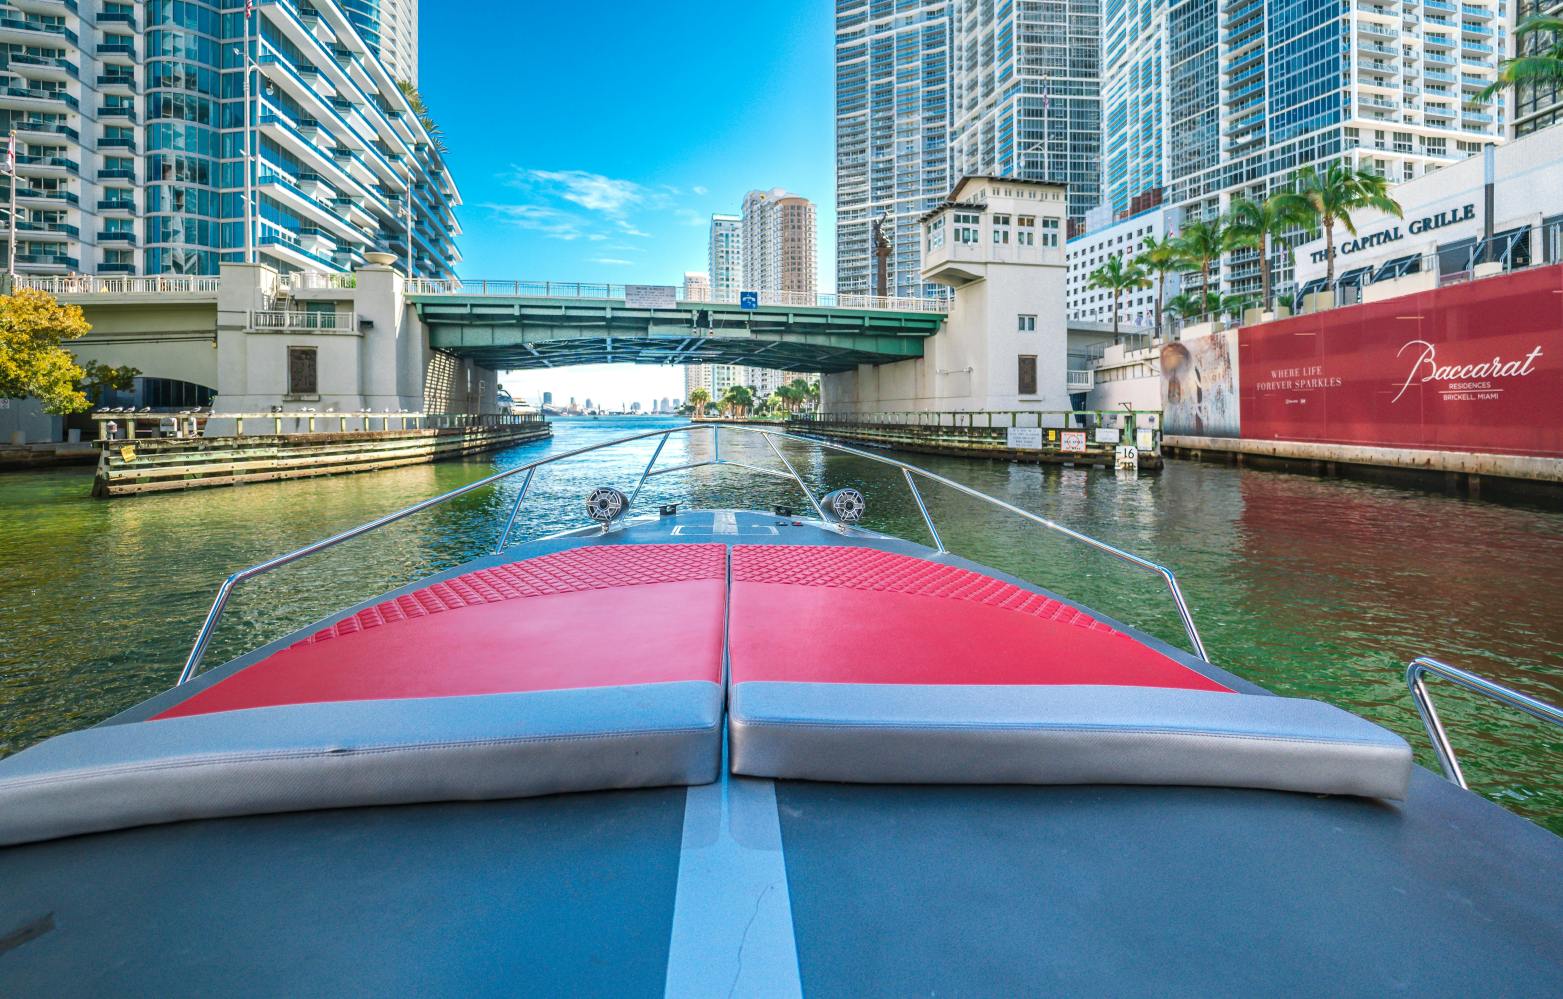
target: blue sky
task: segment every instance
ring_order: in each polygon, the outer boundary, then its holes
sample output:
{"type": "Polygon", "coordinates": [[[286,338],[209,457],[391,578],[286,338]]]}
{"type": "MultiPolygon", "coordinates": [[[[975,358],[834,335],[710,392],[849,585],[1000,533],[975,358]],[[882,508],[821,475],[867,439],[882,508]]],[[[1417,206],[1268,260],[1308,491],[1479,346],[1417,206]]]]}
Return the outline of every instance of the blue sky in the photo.
{"type": "Polygon", "coordinates": [[[831,6],[824,0],[563,4],[471,0],[422,5],[420,88],[443,128],[463,202],[463,277],[676,283],[686,270],[706,270],[706,227],[712,212],[737,212],[746,190],[782,186],[813,199],[820,208],[822,282],[833,284],[833,32],[831,6]]]}
{"type": "MultiPolygon", "coordinates": [[[[706,229],[712,212],[737,212],[747,190],[782,186],[814,200],[819,208],[821,289],[834,289],[833,11],[827,0],[754,0],[657,4],[618,1],[576,4],[468,0],[421,4],[420,90],[447,137],[450,165],[462,194],[462,277],[677,284],[686,270],[707,270],[706,229]]],[[[643,400],[682,395],[682,375],[675,369],[613,367],[506,377],[506,387],[530,398],[546,387],[556,394],[643,400]]]]}

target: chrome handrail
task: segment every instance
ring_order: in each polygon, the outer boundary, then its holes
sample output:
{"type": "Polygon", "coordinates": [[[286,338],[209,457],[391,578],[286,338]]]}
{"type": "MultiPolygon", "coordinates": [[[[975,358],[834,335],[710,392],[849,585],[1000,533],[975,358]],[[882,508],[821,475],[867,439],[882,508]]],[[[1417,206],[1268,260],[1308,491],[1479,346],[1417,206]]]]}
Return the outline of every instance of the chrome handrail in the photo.
{"type": "Polygon", "coordinates": [[[495,473],[458,488],[231,574],[222,582],[183,667],[178,683],[184,684],[195,676],[234,588],[248,580],[509,477],[525,472],[526,478],[507,517],[495,553],[503,553],[509,545],[516,520],[538,468],[595,451],[656,437],[661,439],[632,494],[637,496],[649,477],[703,467],[728,465],[792,480],[799,487],[822,520],[828,519],[815,495],[777,445],[776,440],[789,440],[887,465],[900,469],[939,554],[948,553],[913,477],[920,476],[987,503],[1160,576],[1166,584],[1194,653],[1203,661],[1210,661],[1174,573],[1166,567],[919,467],[881,455],[806,436],[764,427],[696,423],[641,432],[542,457],[495,473]],[[781,460],[786,470],[769,469],[721,457],[721,435],[724,431],[762,435],[781,460]],[[670,435],[712,431],[713,459],[657,470],[653,467],[670,435]]]}
{"type": "Polygon", "coordinates": [[[1464,788],[1468,787],[1454,750],[1425,683],[1427,674],[1437,675],[1460,687],[1518,709],[1535,718],[1563,727],[1563,710],[1469,672],[1428,657],[1417,657],[1408,665],[1406,675],[1407,683],[1446,778],[1464,788]]]}

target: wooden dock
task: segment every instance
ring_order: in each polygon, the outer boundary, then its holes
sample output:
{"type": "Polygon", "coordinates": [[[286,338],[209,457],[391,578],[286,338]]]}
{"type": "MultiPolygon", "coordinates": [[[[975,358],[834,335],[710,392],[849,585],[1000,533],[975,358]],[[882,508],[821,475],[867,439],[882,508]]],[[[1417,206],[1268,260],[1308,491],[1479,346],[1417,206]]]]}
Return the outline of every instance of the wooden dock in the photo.
{"type": "Polygon", "coordinates": [[[1115,467],[1121,445],[1135,445],[1133,459],[1139,470],[1158,470],[1163,465],[1160,449],[1160,414],[1147,412],[1038,413],[1009,411],[842,415],[827,415],[794,419],[785,424],[787,431],[817,436],[828,440],[919,453],[966,457],[982,457],[1024,463],[1115,467]]]}
{"type": "Polygon", "coordinates": [[[541,419],[516,419],[459,426],[436,426],[408,429],[339,431],[278,435],[166,438],[103,441],[92,495],[114,497],[371,471],[460,458],[551,437],[551,426],[541,419]]]}

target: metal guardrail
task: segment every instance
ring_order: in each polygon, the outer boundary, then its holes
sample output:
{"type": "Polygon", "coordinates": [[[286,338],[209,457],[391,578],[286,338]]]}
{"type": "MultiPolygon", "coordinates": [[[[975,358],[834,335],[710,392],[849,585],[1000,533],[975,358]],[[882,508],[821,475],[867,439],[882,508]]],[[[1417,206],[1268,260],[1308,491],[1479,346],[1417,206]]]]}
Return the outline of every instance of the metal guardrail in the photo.
{"type": "Polygon", "coordinates": [[[1429,674],[1438,676],[1462,688],[1515,708],[1539,720],[1563,727],[1563,710],[1476,675],[1428,657],[1418,657],[1408,665],[1406,676],[1408,686],[1445,775],[1449,780],[1463,788],[1469,789],[1455,752],[1426,685],[1426,679],[1429,674]]]}
{"type": "Polygon", "coordinates": [[[259,310],[251,312],[251,328],[258,330],[273,330],[358,333],[356,313],[348,313],[277,310],[259,310]]]}
{"type": "Polygon", "coordinates": [[[261,424],[260,434],[284,435],[322,432],[320,425],[344,434],[350,430],[372,432],[378,427],[380,431],[478,428],[523,425],[543,422],[545,417],[537,413],[453,413],[302,410],[282,410],[271,412],[209,412],[201,409],[163,412],[138,412],[132,409],[95,410],[89,418],[98,423],[98,441],[134,441],[139,426],[154,425],[153,437],[159,437],[172,428],[172,436],[203,436],[201,432],[214,420],[220,425],[230,421],[234,424],[234,437],[245,437],[245,420],[261,424]],[[115,424],[112,437],[108,428],[110,423],[115,424]],[[283,423],[291,424],[284,432],[283,423]],[[192,423],[196,432],[189,432],[192,423]]]}
{"type": "Polygon", "coordinates": [[[232,592],[242,583],[334,546],[518,474],[525,475],[494,552],[499,555],[508,549],[514,526],[537,469],[592,452],[652,438],[660,439],[630,498],[636,498],[649,477],[704,467],[726,465],[765,475],[788,479],[798,486],[822,521],[826,519],[818,498],[778,447],[777,440],[788,440],[899,468],[939,554],[948,552],[917,487],[917,476],[987,503],[1068,538],[1159,576],[1164,581],[1195,654],[1203,661],[1210,661],[1174,573],[1168,568],[922,468],[877,454],[772,429],[741,425],[689,424],[681,426],[647,431],[562,452],[494,473],[477,481],[231,574],[222,582],[194,642],[177,683],[184,684],[195,677],[232,592]],[[785,471],[722,458],[720,437],[723,431],[761,435],[783,464],[785,471]],[[713,457],[709,460],[660,469],[654,467],[668,438],[674,435],[708,431],[712,433],[713,457]]]}
{"type": "MultiPolygon", "coordinates": [[[[616,284],[538,281],[437,279],[416,278],[407,282],[407,294],[412,295],[443,295],[537,297],[612,301],[625,299],[625,285],[616,284]]],[[[759,291],[758,304],[764,306],[837,308],[912,312],[947,313],[950,307],[948,300],[782,291],[759,291]]],[[[681,292],[676,299],[684,305],[740,305],[739,292],[719,294],[703,291],[686,298],[681,292]]]]}

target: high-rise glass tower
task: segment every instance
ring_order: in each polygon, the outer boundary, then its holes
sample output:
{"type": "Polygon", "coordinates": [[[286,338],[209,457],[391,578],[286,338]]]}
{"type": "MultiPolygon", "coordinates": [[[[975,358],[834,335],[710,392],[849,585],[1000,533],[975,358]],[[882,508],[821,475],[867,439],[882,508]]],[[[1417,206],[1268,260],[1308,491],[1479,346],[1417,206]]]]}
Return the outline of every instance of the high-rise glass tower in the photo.
{"type": "Polygon", "coordinates": [[[1101,198],[1101,103],[1100,98],[1101,0],[1033,0],[954,0],[954,94],[952,155],[955,174],[1009,176],[1066,183],[1069,220],[1077,227],[1101,198]]]}
{"type": "Polygon", "coordinates": [[[1103,141],[1101,198],[1114,215],[1149,207],[1158,201],[1164,182],[1164,168],[1168,157],[1167,0],[1105,0],[1102,12],[1102,71],[1101,89],[1103,141]]]}
{"type": "Polygon", "coordinates": [[[364,17],[335,0],[257,0],[247,27],[244,0],[169,0],[136,4],[107,0],[78,0],[69,4],[0,3],[10,33],[3,52],[11,83],[0,91],[0,132],[17,131],[18,270],[24,273],[215,274],[220,262],[254,258],[282,270],[346,271],[364,262],[366,252],[388,252],[417,275],[445,277],[455,272],[458,194],[442,156],[356,23],[364,17]]]}
{"type": "Polygon", "coordinates": [[[737,295],[743,278],[743,218],[739,215],[713,214],[710,225],[708,253],[709,286],[714,301],[725,301],[737,295]]]}
{"type": "Polygon", "coordinates": [[[896,296],[933,296],[946,291],[921,281],[921,215],[941,202],[954,185],[949,156],[951,97],[951,3],[947,0],[836,0],[837,291],[855,294],[876,294],[873,225],[879,219],[890,248],[887,271],[889,294],[896,296]]]}
{"type": "MultiPolygon", "coordinates": [[[[1166,0],[1168,105],[1167,199],[1196,218],[1227,210],[1234,196],[1261,199],[1289,179],[1297,167],[1343,158],[1398,183],[1474,153],[1505,136],[1502,106],[1480,102],[1477,95],[1493,79],[1508,42],[1505,0],[1327,0],[1166,0]]],[[[1223,291],[1257,291],[1260,265],[1255,252],[1230,253],[1218,273],[1223,291]]],[[[1274,260],[1276,281],[1289,281],[1292,271],[1288,245],[1277,245],[1274,260]]],[[[1110,164],[1126,153],[1114,144],[1134,141],[1110,130],[1106,159],[1110,164]]]]}

